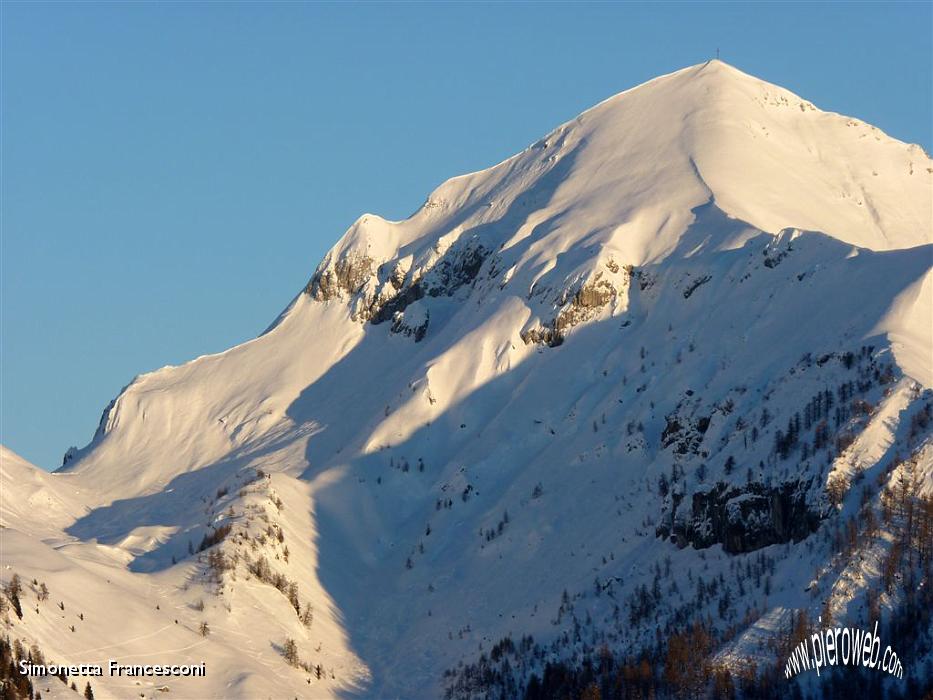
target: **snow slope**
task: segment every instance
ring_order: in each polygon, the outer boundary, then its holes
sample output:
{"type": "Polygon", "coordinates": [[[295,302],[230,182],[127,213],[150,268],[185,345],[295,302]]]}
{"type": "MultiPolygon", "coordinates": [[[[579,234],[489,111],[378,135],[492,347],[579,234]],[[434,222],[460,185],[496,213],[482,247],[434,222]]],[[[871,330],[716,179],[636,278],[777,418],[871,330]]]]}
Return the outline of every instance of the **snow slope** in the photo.
{"type": "MultiPolygon", "coordinates": [[[[4,564],[40,580],[69,567],[121,582],[141,607],[186,605],[203,595],[212,632],[196,647],[219,667],[206,684],[178,687],[179,697],[249,697],[286,692],[308,696],[437,697],[448,682],[442,671],[472,660],[505,635],[534,635],[556,659],[573,652],[561,640],[572,624],[625,653],[653,640],[658,621],[705,610],[686,595],[698,571],[729,572],[765,551],[774,561],[774,588],[763,607],[761,585],[732,596],[736,623],[746,609],[814,605],[798,575],[830,561],[825,545],[809,546],[839,516],[824,492],[830,474],[880,473],[896,453],[913,454],[931,439],[906,427],[930,400],[932,343],[930,338],[933,163],[925,153],[854,119],[821,111],[805,100],[714,60],[649,82],[606,100],[499,165],[442,183],[410,219],[392,223],[370,213],[356,221],[323,260],[306,287],[265,334],[231,350],[139,376],[107,407],[95,438],[53,475],[38,474],[8,451],[2,452],[4,564]],[[612,606],[626,605],[661,565],[681,584],[650,618],[621,624],[612,606]],[[312,626],[302,625],[286,597],[249,569],[264,555],[316,611],[312,626]],[[334,672],[322,680],[285,665],[280,652],[286,636],[299,642],[301,656],[334,672]],[[789,530],[754,508],[760,498],[785,499],[801,529],[789,530]],[[804,436],[782,456],[775,453],[776,437],[797,414],[806,414],[804,436]],[[742,513],[723,528],[689,508],[697,492],[709,499],[710,513],[742,513]],[[188,545],[224,523],[234,528],[222,543],[190,555],[188,545]],[[218,582],[208,569],[209,551],[223,551],[231,566],[218,582]],[[811,408],[828,421],[829,444],[821,446],[811,408]],[[830,414],[822,394],[829,391],[846,412],[830,414]],[[53,548],[35,556],[21,537],[53,548]],[[851,436],[853,454],[833,451],[851,436]],[[223,665],[231,652],[243,663],[223,665]]],[[[135,647],[119,629],[99,627],[93,634],[122,653],[192,647],[191,630],[161,634],[158,620],[140,617],[137,630],[154,635],[135,647]]],[[[73,661],[81,645],[59,646],[53,628],[12,622],[15,629],[73,661]]],[[[75,587],[62,577],[54,587],[88,608],[106,587],[97,580],[75,587]]],[[[928,449],[918,464],[923,480],[932,479],[928,449]]]]}

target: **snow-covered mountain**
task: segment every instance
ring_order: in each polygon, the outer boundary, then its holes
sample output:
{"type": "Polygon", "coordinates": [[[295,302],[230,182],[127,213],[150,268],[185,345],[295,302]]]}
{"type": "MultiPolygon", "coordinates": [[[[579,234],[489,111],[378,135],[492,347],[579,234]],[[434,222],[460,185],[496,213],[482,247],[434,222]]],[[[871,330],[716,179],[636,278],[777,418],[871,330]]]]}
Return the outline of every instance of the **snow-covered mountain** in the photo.
{"type": "MultiPolygon", "coordinates": [[[[22,619],[8,612],[7,634],[34,643],[53,659],[84,664],[102,658],[207,662],[207,679],[146,679],[133,694],[168,685],[174,697],[413,697],[515,695],[549,663],[580,664],[603,646],[618,660],[654,653],[693,621],[710,618],[708,658],[729,669],[777,662],[758,642],[779,636],[791,610],[866,623],[870,605],[893,618],[916,585],[905,562],[894,561],[900,584],[890,587],[883,571],[905,530],[898,511],[843,551],[836,531],[886,508],[884,489],[911,476],[909,499],[933,495],[933,444],[930,415],[933,384],[933,162],[926,153],[853,118],[825,112],[788,91],[712,61],[666,75],[610,98],[491,169],[447,180],[411,218],[394,223],[366,213],[335,245],[291,304],[262,336],[227,351],[139,376],[107,407],[91,444],[69,452],[61,471],[46,475],[3,450],[3,581],[17,572],[26,583],[22,619]],[[39,584],[47,583],[51,600],[37,601],[39,584]]],[[[127,697],[129,684],[106,678],[92,679],[97,697],[127,697]]]]}

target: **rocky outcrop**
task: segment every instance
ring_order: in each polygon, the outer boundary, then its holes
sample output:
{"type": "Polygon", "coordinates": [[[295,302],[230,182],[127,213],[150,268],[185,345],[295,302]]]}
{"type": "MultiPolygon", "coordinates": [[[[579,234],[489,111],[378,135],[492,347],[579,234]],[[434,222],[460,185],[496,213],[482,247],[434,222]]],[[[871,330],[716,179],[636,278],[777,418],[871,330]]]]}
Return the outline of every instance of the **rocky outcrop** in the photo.
{"type": "Polygon", "coordinates": [[[772,269],[778,266],[793,250],[793,239],[800,232],[795,229],[783,229],[768,244],[762,252],[764,258],[763,263],[765,267],[772,269]]]}
{"type": "Polygon", "coordinates": [[[666,417],[666,424],[661,436],[661,447],[665,449],[671,447],[675,455],[702,454],[700,448],[711,421],[710,416],[700,416],[693,418],[689,418],[679,415],[676,412],[666,417]]]}
{"type": "Polygon", "coordinates": [[[698,288],[712,279],[711,275],[704,275],[691,281],[687,288],[683,292],[684,299],[689,299],[696,290],[698,288]]]}
{"type": "MultiPolygon", "coordinates": [[[[575,327],[594,318],[604,309],[615,303],[623,290],[604,276],[602,271],[597,271],[589,280],[575,289],[564,289],[555,303],[558,309],[557,313],[551,318],[523,330],[520,335],[526,345],[534,343],[555,347],[561,345],[569,332],[575,327]]],[[[613,274],[619,273],[619,267],[614,261],[610,260],[605,264],[613,274]]],[[[626,267],[623,287],[627,287],[631,277],[631,267],[626,267]]]]}
{"type": "Polygon", "coordinates": [[[405,314],[406,308],[425,297],[451,296],[461,288],[474,282],[491,251],[475,238],[463,241],[457,241],[444,250],[436,249],[431,258],[421,261],[413,270],[411,258],[390,260],[380,264],[370,256],[345,252],[335,262],[328,258],[315,273],[304,291],[319,302],[345,298],[350,302],[352,319],[377,324],[392,320],[392,331],[413,337],[417,341],[424,337],[428,326],[428,311],[424,309],[415,314],[405,314]]]}
{"type": "Polygon", "coordinates": [[[402,335],[413,338],[415,342],[421,341],[424,337],[427,331],[430,320],[430,313],[428,309],[421,304],[415,303],[410,306],[403,311],[399,311],[394,314],[391,329],[393,333],[402,335]]]}
{"type": "Polygon", "coordinates": [[[451,296],[462,287],[473,283],[490,252],[482,244],[475,241],[470,241],[464,244],[452,246],[429,270],[420,275],[410,275],[399,282],[399,274],[393,274],[390,281],[396,293],[388,299],[378,300],[370,306],[368,318],[376,325],[391,319],[395,321],[398,314],[404,312],[409,305],[425,297],[451,296]]]}
{"type": "Polygon", "coordinates": [[[340,258],[332,265],[322,265],[309,282],[305,290],[315,300],[324,301],[357,294],[373,276],[375,272],[375,262],[370,256],[350,254],[340,258]]]}
{"type": "Polygon", "coordinates": [[[706,548],[718,543],[729,553],[739,553],[753,551],[769,545],[802,540],[817,529],[821,518],[819,511],[808,503],[807,496],[813,480],[784,482],[776,486],[768,486],[755,482],[740,487],[720,482],[708,490],[693,493],[688,500],[682,496],[674,498],[674,504],[666,519],[657,529],[656,535],[663,538],[669,537],[681,547],[691,545],[699,549],[706,548]]]}
{"type": "MultiPolygon", "coordinates": [[[[477,235],[457,237],[453,233],[441,238],[427,251],[379,261],[368,254],[349,251],[329,254],[306,286],[305,292],[315,300],[324,302],[339,299],[348,300],[352,320],[376,325],[391,321],[391,331],[421,340],[428,329],[428,306],[415,314],[407,314],[406,309],[424,299],[453,295],[466,286],[476,287],[481,274],[485,283],[477,287],[483,290],[504,289],[512,277],[507,273],[497,285],[491,283],[503,273],[501,256],[494,253],[489,243],[477,235]]],[[[572,329],[593,319],[607,309],[615,309],[627,294],[635,273],[633,266],[620,264],[608,257],[594,268],[580,270],[568,277],[542,284],[534,283],[527,297],[548,310],[519,333],[524,342],[556,347],[561,344],[572,329]]]]}

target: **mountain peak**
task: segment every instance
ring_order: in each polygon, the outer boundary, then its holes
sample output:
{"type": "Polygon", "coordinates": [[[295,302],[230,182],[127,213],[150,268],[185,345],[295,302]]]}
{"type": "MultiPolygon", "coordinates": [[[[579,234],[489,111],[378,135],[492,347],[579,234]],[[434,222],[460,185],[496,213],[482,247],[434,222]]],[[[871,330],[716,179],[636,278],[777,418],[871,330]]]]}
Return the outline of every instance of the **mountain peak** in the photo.
{"type": "Polygon", "coordinates": [[[780,94],[790,99],[808,104],[798,96],[784,88],[761,79],[719,59],[711,59],[704,62],[692,65],[655,77],[635,86],[621,91],[583,112],[581,116],[638,94],[643,98],[655,92],[665,95],[665,99],[674,99],[681,102],[706,103],[712,98],[722,96],[721,90],[736,89],[743,90],[748,95],[780,94]]]}
{"type": "MultiPolygon", "coordinates": [[[[819,231],[856,246],[877,251],[911,247],[930,242],[932,162],[919,146],[905,144],[858,120],[822,111],[805,99],[715,59],[656,78],[606,99],[495,167],[448,180],[429,195],[423,207],[407,220],[392,223],[372,214],[360,218],[326,257],[308,287],[312,293],[331,283],[355,290],[366,288],[369,299],[393,294],[388,277],[418,276],[459,239],[473,237],[486,249],[514,250],[520,242],[526,255],[514,262],[515,273],[525,269],[532,284],[539,273],[529,272],[542,265],[553,268],[559,255],[581,261],[566,272],[571,278],[603,256],[634,265],[656,262],[683,249],[680,242],[702,206],[713,204],[730,219],[744,222],[750,230],[775,234],[787,228],[819,231]]],[[[716,240],[715,245],[736,245],[740,240],[716,240]]]]}

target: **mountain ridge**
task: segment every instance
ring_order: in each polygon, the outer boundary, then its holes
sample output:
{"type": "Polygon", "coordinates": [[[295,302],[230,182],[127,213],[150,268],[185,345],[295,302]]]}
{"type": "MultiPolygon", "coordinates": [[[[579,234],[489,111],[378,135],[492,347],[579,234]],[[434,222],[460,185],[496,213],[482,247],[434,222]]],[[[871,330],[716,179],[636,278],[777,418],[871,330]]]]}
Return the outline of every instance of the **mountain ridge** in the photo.
{"type": "MultiPolygon", "coordinates": [[[[608,99],[497,166],[446,181],[411,218],[395,223],[364,214],[330,250],[303,289],[264,335],[226,351],[136,377],[106,409],[95,438],[47,479],[81,491],[49,531],[19,511],[5,526],[56,547],[55,565],[30,560],[17,543],[17,567],[57,567],[68,553],[114,574],[142,610],[155,582],[166,604],[187,605],[203,594],[216,639],[199,642],[205,650],[222,649],[245,627],[260,641],[233,691],[243,697],[312,682],[326,696],[480,698],[469,674],[500,639],[534,636],[531,656],[515,657],[507,682],[515,684],[605,644],[622,658],[646,652],[662,627],[670,631],[724,604],[695,581],[712,575],[729,594],[723,622],[750,634],[787,609],[815,611],[828,599],[840,617],[862,615],[880,571],[858,570],[864,581],[845,591],[834,586],[858,566],[837,560],[831,533],[867,503],[881,507],[882,490],[912,466],[925,488],[933,479],[928,358],[933,342],[921,321],[928,311],[933,249],[929,157],[857,121],[822,112],[794,95],[716,61],[671,73],[608,99]],[[322,679],[299,664],[266,686],[261,668],[277,668],[286,635],[337,672],[322,679]],[[299,620],[306,602],[320,612],[319,629],[299,620]],[[735,570],[755,565],[758,581],[737,584],[735,570]]],[[[720,658],[758,658],[748,644],[714,627],[720,658]]],[[[863,554],[882,558],[885,544],[868,539],[863,554]]],[[[53,631],[27,621],[25,631],[44,640],[53,631]]],[[[196,626],[190,623],[175,640],[189,645],[196,626]]]]}
{"type": "MultiPolygon", "coordinates": [[[[528,155],[557,146],[557,142],[570,138],[569,134],[595,121],[596,131],[611,134],[604,141],[618,141],[619,124],[631,124],[638,137],[658,126],[637,120],[646,100],[652,108],[673,107],[670,129],[662,134],[666,142],[676,141],[681,129],[681,117],[687,116],[692,121],[700,120],[704,129],[699,132],[704,140],[715,142],[710,146],[703,145],[703,158],[710,159],[709,151],[717,147],[718,135],[724,131],[734,139],[748,125],[737,125],[734,118],[724,119],[722,112],[738,98],[754,103],[755,114],[762,115],[789,107],[801,110],[801,116],[829,122],[833,126],[845,126],[858,141],[868,137],[864,130],[869,130],[872,141],[908,152],[917,159],[917,171],[922,164],[929,168],[929,159],[919,146],[904,144],[861,122],[837,114],[820,112],[810,103],[783,89],[756,79],[718,61],[711,61],[660,77],[611,97],[557,128],[528,148],[490,168],[460,176],[447,181],[434,190],[423,207],[409,219],[391,222],[372,214],[363,215],[349,230],[345,242],[338,243],[332,254],[348,247],[374,244],[360,228],[374,220],[374,226],[386,226],[392,234],[398,227],[435,212],[442,204],[461,201],[463,190],[470,190],[473,197],[479,196],[474,190],[491,188],[500,183],[492,175],[504,170],[529,170],[528,155]],[[703,120],[705,109],[713,109],[716,119],[703,120]]],[[[844,232],[830,230],[831,226],[819,226],[810,221],[787,220],[770,226],[737,210],[727,212],[773,234],[783,228],[800,228],[820,230],[850,242],[844,232]]],[[[929,197],[923,186],[930,183],[918,177],[912,190],[922,192],[918,203],[906,207],[922,214],[913,218],[923,223],[926,212],[922,205],[929,197]]],[[[906,241],[897,241],[897,248],[925,242],[922,229],[911,233],[906,241]]],[[[680,177],[705,170],[692,156],[687,159],[691,164],[686,173],[676,173],[680,177]]],[[[707,193],[695,193],[689,209],[708,200],[707,193]]],[[[646,179],[638,172],[637,184],[641,190],[654,183],[654,178],[646,179]]],[[[657,141],[650,141],[653,152],[664,154],[666,148],[656,149],[657,141]]],[[[751,133],[751,138],[763,143],[767,137],[751,133]]],[[[614,148],[606,151],[626,153],[632,149],[614,148]]],[[[872,246],[861,242],[862,247],[880,249],[886,246],[872,246]]],[[[709,178],[699,177],[701,181],[721,179],[715,176],[709,178]]],[[[910,172],[908,163],[904,163],[904,173],[910,172]]],[[[752,149],[753,156],[759,157],[758,149],[752,149]]],[[[718,189],[705,184],[706,189],[718,189]]]]}

